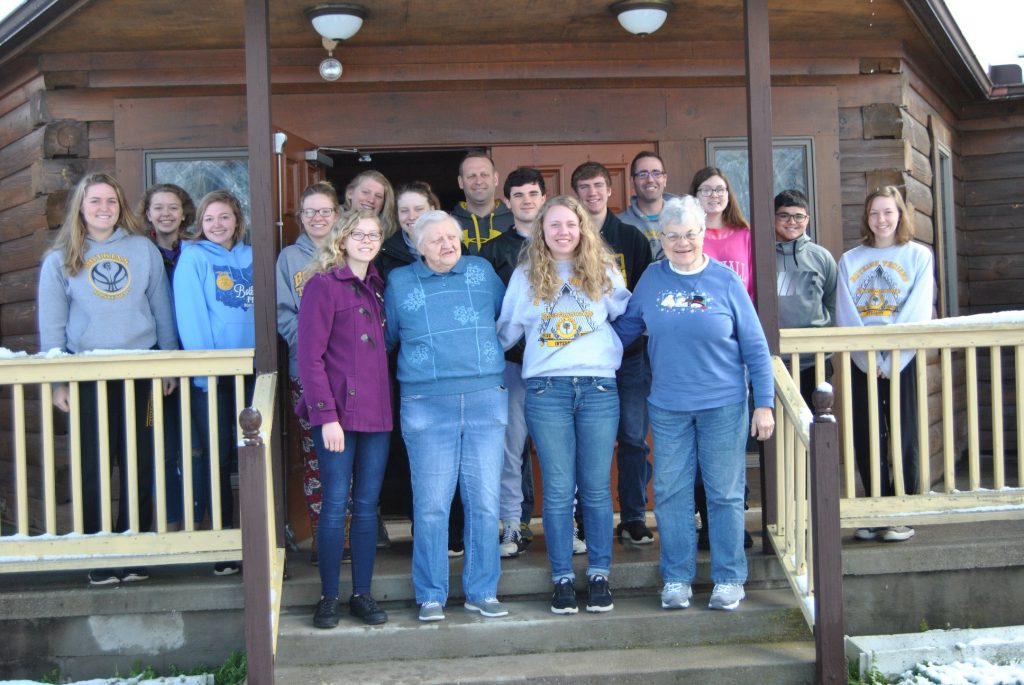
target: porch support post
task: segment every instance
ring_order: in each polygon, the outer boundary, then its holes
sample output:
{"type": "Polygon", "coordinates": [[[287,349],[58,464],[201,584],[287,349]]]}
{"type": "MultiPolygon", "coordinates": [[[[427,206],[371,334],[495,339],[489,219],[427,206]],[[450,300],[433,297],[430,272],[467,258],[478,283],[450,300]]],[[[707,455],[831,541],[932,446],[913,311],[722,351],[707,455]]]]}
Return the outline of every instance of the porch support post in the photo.
{"type": "Polygon", "coordinates": [[[840,532],[840,460],[838,428],[832,409],[834,393],[815,389],[812,397],[815,416],[810,428],[810,509],[812,532],[814,595],[814,632],[816,648],[816,682],[822,685],[841,685],[847,683],[848,678],[845,654],[842,579],[842,550],[840,532]]]}
{"type": "MultiPolygon", "coordinates": [[[[270,70],[269,61],[269,0],[245,0],[245,46],[248,162],[250,183],[251,237],[253,249],[253,281],[255,304],[255,373],[272,373],[278,370],[278,342],[276,326],[276,217],[274,213],[275,192],[272,147],[270,70]]],[[[276,546],[284,546],[284,472],[282,460],[281,430],[276,430],[267,442],[272,458],[272,466],[275,518],[278,525],[276,546]]],[[[275,425],[283,425],[281,410],[277,409],[275,425]]]]}
{"type": "MultiPolygon", "coordinates": [[[[757,309],[772,355],[778,354],[779,346],[774,235],[772,127],[768,0],[744,0],[744,27],[747,86],[750,199],[750,216],[752,227],[757,309]]],[[[776,443],[772,439],[761,444],[760,468],[762,497],[762,529],[776,522],[777,515],[775,466],[776,460],[776,443]]],[[[764,553],[773,552],[767,534],[762,536],[764,553]]]]}
{"type": "MultiPolygon", "coordinates": [[[[274,373],[277,369],[276,306],[275,285],[275,249],[272,170],[269,50],[269,0],[245,0],[245,48],[248,160],[250,188],[251,234],[253,249],[253,282],[255,309],[256,373],[274,373]]],[[[276,541],[268,539],[266,489],[273,485],[250,478],[242,478],[241,498],[242,504],[243,558],[256,562],[245,566],[245,631],[248,666],[247,681],[255,685],[272,684],[274,680],[273,629],[270,601],[269,549],[276,541]]],[[[273,479],[279,485],[281,473],[278,442],[272,438],[266,446],[248,436],[239,458],[246,458],[246,472],[251,472],[252,462],[262,457],[265,449],[272,449],[273,479]]],[[[274,521],[281,521],[279,505],[274,521]]]]}
{"type": "Polygon", "coordinates": [[[256,337],[256,373],[271,373],[277,370],[276,298],[275,293],[275,244],[273,202],[275,195],[273,184],[269,52],[269,0],[245,0],[245,42],[248,164],[250,182],[251,236],[253,247],[253,271],[256,337]]]}

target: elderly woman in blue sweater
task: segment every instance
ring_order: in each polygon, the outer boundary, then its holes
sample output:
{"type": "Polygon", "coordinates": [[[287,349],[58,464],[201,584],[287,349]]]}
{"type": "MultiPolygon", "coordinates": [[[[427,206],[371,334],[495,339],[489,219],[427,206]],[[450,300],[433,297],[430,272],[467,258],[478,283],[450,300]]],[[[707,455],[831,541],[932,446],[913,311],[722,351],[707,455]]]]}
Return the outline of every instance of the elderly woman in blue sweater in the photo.
{"type": "Polygon", "coordinates": [[[704,254],[705,216],[696,198],[687,196],[667,200],[659,218],[660,236],[666,259],[651,265],[639,280],[625,313],[612,323],[626,346],[647,330],[653,380],[648,402],[654,443],[654,507],[661,539],[662,608],[679,610],[689,606],[696,569],[696,532],[692,522],[694,481],[698,465],[707,493],[710,522],[711,574],[715,584],[708,607],[733,611],[744,597],[747,565],[743,547],[746,433],[763,441],[773,434],[773,380],[767,343],[752,303],[739,277],[728,267],[704,254]],[[754,389],[754,416],[748,420],[747,375],[754,389]]]}
{"type": "Polygon", "coordinates": [[[442,621],[448,593],[448,518],[455,487],[459,483],[465,516],[464,540],[466,552],[462,577],[466,609],[490,618],[508,615],[508,610],[496,598],[500,569],[498,536],[500,479],[508,400],[502,381],[504,358],[495,327],[504,294],[504,286],[487,260],[461,254],[461,228],[446,212],[434,210],[422,214],[413,227],[412,239],[422,259],[390,273],[385,293],[386,338],[389,348],[400,343],[397,374],[401,396],[401,428],[409,456],[414,504],[413,581],[421,621],[442,621]]]}

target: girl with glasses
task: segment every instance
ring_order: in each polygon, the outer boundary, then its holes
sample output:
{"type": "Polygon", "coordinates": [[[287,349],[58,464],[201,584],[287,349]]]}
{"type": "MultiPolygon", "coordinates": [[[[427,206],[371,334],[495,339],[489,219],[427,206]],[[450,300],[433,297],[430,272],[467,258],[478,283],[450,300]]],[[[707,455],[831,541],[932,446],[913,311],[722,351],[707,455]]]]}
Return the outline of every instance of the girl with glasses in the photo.
{"type": "Polygon", "coordinates": [[[351,529],[352,593],[349,599],[349,613],[370,626],[387,622],[387,614],[377,605],[370,592],[377,545],[377,507],[387,458],[392,419],[387,360],[384,336],[383,281],[373,264],[381,245],[382,227],[374,211],[358,210],[347,213],[333,227],[303,274],[304,289],[298,316],[297,360],[302,393],[294,409],[311,426],[324,497],[317,532],[320,559],[321,597],[314,614],[315,628],[334,628],[339,620],[339,577],[344,543],[346,507],[351,493],[352,507],[351,529]]]}
{"type": "MultiPolygon", "coordinates": [[[[302,386],[299,378],[297,356],[297,330],[299,306],[304,287],[305,270],[318,248],[325,242],[338,215],[339,203],[335,188],[328,182],[317,182],[307,187],[301,195],[297,212],[302,230],[295,243],[282,249],[276,263],[277,331],[288,345],[289,359],[289,391],[292,404],[296,403],[302,394],[302,386]]],[[[316,565],[318,557],[316,539],[322,499],[319,470],[309,423],[300,417],[298,434],[303,466],[303,490],[312,531],[313,543],[311,561],[316,565]]]]}
{"type": "Polygon", "coordinates": [[[726,265],[739,275],[749,296],[754,302],[754,268],[750,225],[744,216],[728,179],[720,168],[709,166],[700,170],[694,175],[690,188],[690,194],[697,198],[706,215],[705,253],[726,265]]]}

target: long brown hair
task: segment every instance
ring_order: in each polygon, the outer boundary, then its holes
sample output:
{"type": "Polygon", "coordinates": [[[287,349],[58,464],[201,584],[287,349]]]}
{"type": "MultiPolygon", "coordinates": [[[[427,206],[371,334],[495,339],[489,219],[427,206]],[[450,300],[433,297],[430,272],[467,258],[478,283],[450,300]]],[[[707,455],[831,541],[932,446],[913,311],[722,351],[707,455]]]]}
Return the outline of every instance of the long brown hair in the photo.
{"type": "Polygon", "coordinates": [[[750,229],[749,221],[744,216],[736,197],[731,182],[725,173],[719,167],[709,166],[696,172],[691,183],[689,194],[695,197],[699,195],[698,190],[701,184],[713,176],[719,176],[726,183],[728,202],[722,216],[723,225],[727,227],[750,229]]]}
{"type": "Polygon", "coordinates": [[[192,199],[186,190],[176,184],[164,183],[150,186],[145,192],[136,211],[145,229],[155,235],[156,230],[149,219],[148,214],[150,204],[154,195],[161,192],[173,194],[180,200],[183,215],[183,219],[175,238],[175,245],[188,234],[188,230],[196,220],[196,207],[192,199]]]}
{"type": "Polygon", "coordinates": [[[866,197],[860,225],[860,234],[862,243],[869,246],[875,246],[875,236],[868,225],[868,216],[872,202],[879,197],[893,198],[899,213],[899,220],[893,241],[897,245],[905,244],[914,238],[915,230],[911,219],[912,211],[912,206],[905,202],[897,186],[886,186],[877,189],[866,197]]]}
{"type": "Polygon", "coordinates": [[[64,258],[63,262],[66,273],[70,276],[76,275],[84,266],[85,241],[87,236],[87,228],[82,216],[82,206],[88,189],[92,186],[102,184],[110,186],[115,192],[119,205],[119,215],[115,225],[134,235],[142,235],[143,229],[127,203],[123,188],[112,175],[97,172],[86,175],[79,181],[68,200],[65,218],[54,241],[53,249],[61,252],[64,258]]]}
{"type": "Polygon", "coordinates": [[[232,237],[232,247],[244,241],[245,231],[245,220],[240,201],[234,194],[226,190],[214,190],[203,197],[197,210],[197,232],[188,239],[195,241],[207,240],[202,225],[203,216],[211,204],[219,202],[227,205],[235,216],[236,222],[236,227],[232,237]]]}
{"type": "Polygon", "coordinates": [[[552,208],[558,206],[565,207],[575,214],[579,222],[580,236],[573,262],[573,278],[579,281],[578,287],[593,301],[600,300],[603,295],[613,292],[613,285],[607,269],[614,266],[614,259],[595,228],[586,210],[578,200],[570,196],[562,195],[547,200],[534,221],[531,230],[531,239],[523,258],[528,278],[535,298],[545,301],[553,301],[564,281],[558,274],[550,249],[544,239],[543,226],[545,217],[552,208]]]}

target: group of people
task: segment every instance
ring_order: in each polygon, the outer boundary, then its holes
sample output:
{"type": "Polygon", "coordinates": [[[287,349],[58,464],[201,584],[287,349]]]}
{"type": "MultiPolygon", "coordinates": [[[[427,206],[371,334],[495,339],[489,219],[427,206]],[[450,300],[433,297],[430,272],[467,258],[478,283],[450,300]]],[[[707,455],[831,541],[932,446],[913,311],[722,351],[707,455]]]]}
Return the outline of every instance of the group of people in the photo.
{"type": "MultiPolygon", "coordinates": [[[[145,192],[137,214],[130,209],[121,185],[107,173],[85,175],[70,195],[68,213],[40,270],[38,310],[41,349],[77,354],[98,350],[200,350],[254,347],[252,268],[252,249],[244,242],[245,224],[240,202],[229,191],[214,191],[203,197],[197,208],[185,190],[173,184],[154,185],[145,192]],[[194,221],[197,231],[183,239],[194,221]]],[[[153,397],[148,381],[133,380],[138,502],[138,521],[129,521],[128,480],[124,384],[78,383],[78,399],[83,495],[83,533],[94,533],[103,529],[99,448],[103,432],[121,474],[118,516],[112,530],[149,531],[154,519],[154,466],[164,468],[166,488],[166,521],[168,530],[179,530],[184,519],[181,418],[176,378],[162,381],[165,464],[153,465],[153,397]],[[107,426],[98,424],[105,395],[107,426]]],[[[193,520],[232,527],[233,503],[230,480],[236,422],[234,384],[225,378],[210,388],[205,377],[193,378],[191,454],[193,520]],[[217,412],[216,431],[209,423],[208,397],[212,393],[217,412]],[[219,510],[212,511],[211,481],[219,480],[219,510]],[[211,454],[218,456],[211,475],[211,454]]],[[[90,584],[101,585],[146,579],[148,570],[141,568],[92,570],[89,575],[90,584]]],[[[72,409],[68,385],[58,384],[53,387],[53,404],[66,413],[72,409]]],[[[220,576],[238,573],[238,563],[229,561],[216,563],[213,571],[220,576]]]]}
{"type": "MultiPolygon", "coordinates": [[[[654,511],[661,540],[662,608],[686,609],[692,596],[698,538],[692,514],[703,499],[701,535],[711,549],[712,609],[734,610],[743,599],[748,566],[744,552],[745,444],[773,435],[774,386],[767,343],[755,307],[751,232],[726,175],[712,166],[697,172],[686,196],[669,195],[663,159],[643,151],[629,165],[634,197],[618,217],[609,210],[612,174],[597,162],[582,163],[571,175],[573,194],[549,197],[540,171],[525,166],[509,173],[497,198],[499,175],[486,151],[466,155],[457,176],[467,199],[447,214],[427,182],[411,182],[396,190],[378,171],[362,172],[347,186],[343,203],[331,183],[319,182],[303,191],[298,210],[303,234],[278,257],[277,327],[288,345],[291,394],[300,423],[306,498],[315,535],[322,589],[313,624],[328,629],[340,620],[339,578],[347,527],[353,580],[348,612],[370,625],[388,620],[370,592],[380,529],[378,506],[389,457],[408,461],[413,529],[412,578],[421,621],[442,621],[449,593],[449,555],[465,551],[462,578],[465,608],[486,617],[506,616],[509,608],[497,598],[502,557],[516,557],[530,541],[523,500],[531,497],[527,440],[533,439],[543,480],[543,521],[553,589],[550,610],[567,615],[579,612],[572,555],[586,552],[586,611],[611,611],[612,540],[649,545],[655,536],[646,524],[646,487],[653,477],[654,511]],[[617,443],[619,524],[614,526],[609,473],[617,443]],[[461,506],[458,541],[452,531],[453,500],[461,506]],[[653,466],[648,455],[647,431],[653,436],[653,466]]],[[[78,184],[54,249],[45,259],[40,278],[40,328],[42,349],[209,349],[252,346],[252,258],[238,201],[225,191],[207,194],[195,213],[197,228],[187,235],[192,203],[176,185],[150,188],[140,208],[147,226],[136,222],[115,179],[93,174],[78,184]]],[[[931,254],[912,241],[911,217],[897,189],[885,187],[866,198],[861,245],[836,261],[808,238],[809,203],[800,191],[784,191],[774,199],[780,327],[873,325],[931,317],[931,254]]],[[[99,530],[95,386],[80,384],[87,533],[99,530]]],[[[230,525],[229,459],[234,423],[232,384],[218,383],[222,521],[230,525]]],[[[904,465],[916,470],[913,373],[891,368],[884,356],[876,364],[881,383],[901,372],[904,465]]],[[[865,359],[855,357],[854,396],[858,469],[868,488],[865,359]]],[[[203,487],[206,442],[193,440],[195,517],[202,520],[211,499],[203,487]]],[[[139,466],[140,530],[148,530],[152,464],[139,466]]],[[[181,521],[180,474],[174,502],[172,456],[168,456],[168,522],[181,521]]],[[[860,539],[907,540],[912,528],[858,529],[860,539]]],[[[110,392],[111,440],[121,434],[123,396],[110,392]]],[[[95,572],[97,579],[135,580],[145,569],[95,572]]],[[[813,360],[801,360],[801,391],[813,389],[813,360]]],[[[197,432],[207,434],[205,402],[193,400],[197,432]]],[[[57,385],[53,403],[68,412],[68,393],[57,385]]],[[[123,481],[118,531],[127,528],[123,481]]],[[[883,495],[892,492],[883,460],[883,495]]],[[[139,386],[136,402],[148,401],[148,389],[139,386]]]]}

